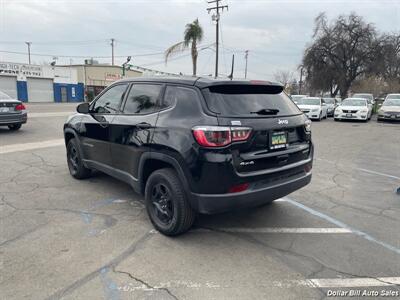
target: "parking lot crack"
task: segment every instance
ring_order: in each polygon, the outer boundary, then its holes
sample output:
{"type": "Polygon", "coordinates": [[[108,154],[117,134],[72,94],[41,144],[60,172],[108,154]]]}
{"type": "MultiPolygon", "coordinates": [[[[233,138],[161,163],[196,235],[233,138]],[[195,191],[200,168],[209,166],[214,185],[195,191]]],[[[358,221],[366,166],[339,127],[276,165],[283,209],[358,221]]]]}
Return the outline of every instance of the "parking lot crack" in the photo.
{"type": "MultiPolygon", "coordinates": [[[[383,283],[395,286],[400,286],[399,284],[392,282],[383,280],[378,277],[360,274],[356,274],[344,271],[339,270],[324,263],[312,256],[298,253],[292,249],[294,242],[286,249],[272,246],[252,236],[247,235],[242,233],[233,233],[225,231],[219,229],[209,228],[203,228],[208,230],[217,232],[227,234],[251,243],[260,245],[260,246],[268,248],[278,252],[279,253],[284,255],[288,255],[300,258],[309,260],[318,265],[319,265],[319,268],[307,275],[307,278],[311,279],[321,272],[325,269],[335,272],[339,274],[355,278],[368,278],[376,280],[383,283]]],[[[319,289],[323,294],[325,292],[321,289],[317,287],[315,288],[319,289]]]]}
{"type": "Polygon", "coordinates": [[[134,280],[140,283],[145,287],[150,290],[160,290],[164,291],[169,294],[172,298],[178,300],[177,296],[172,293],[168,288],[162,287],[157,287],[153,286],[141,279],[136,277],[130,273],[125,271],[117,270],[116,270],[114,266],[113,271],[116,273],[124,274],[127,275],[134,280]]]}

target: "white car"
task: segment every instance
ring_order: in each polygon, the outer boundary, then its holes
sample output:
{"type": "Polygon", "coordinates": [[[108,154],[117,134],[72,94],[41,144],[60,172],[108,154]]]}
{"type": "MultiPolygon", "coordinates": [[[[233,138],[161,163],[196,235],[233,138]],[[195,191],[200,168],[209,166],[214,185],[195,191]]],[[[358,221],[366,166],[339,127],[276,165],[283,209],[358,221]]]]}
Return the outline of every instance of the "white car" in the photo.
{"type": "Polygon", "coordinates": [[[400,94],[389,94],[385,97],[385,101],[388,100],[396,99],[400,99],[400,94]]]}
{"type": "Polygon", "coordinates": [[[367,121],[371,118],[372,112],[372,106],[368,104],[368,100],[364,98],[345,98],[341,103],[335,110],[334,115],[334,120],[336,121],[345,119],[354,120],[360,120],[367,121]]]}
{"type": "Polygon", "coordinates": [[[400,121],[400,94],[389,94],[386,98],[381,107],[378,111],[378,121],[387,120],[393,120],[400,121]],[[396,96],[390,97],[392,95],[398,95],[396,99],[396,96]]]}
{"type": "Polygon", "coordinates": [[[310,119],[315,119],[320,120],[324,118],[327,118],[327,106],[325,102],[321,98],[317,97],[306,97],[299,100],[298,101],[297,105],[304,114],[310,119]]]}

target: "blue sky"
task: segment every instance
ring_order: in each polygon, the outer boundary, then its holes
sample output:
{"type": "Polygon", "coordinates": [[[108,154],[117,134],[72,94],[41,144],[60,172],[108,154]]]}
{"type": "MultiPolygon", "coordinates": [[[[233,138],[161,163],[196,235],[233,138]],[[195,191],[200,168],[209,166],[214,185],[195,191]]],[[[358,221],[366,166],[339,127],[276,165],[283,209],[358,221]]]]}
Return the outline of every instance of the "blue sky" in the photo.
{"type": "MultiPolygon", "coordinates": [[[[171,72],[191,73],[191,61],[188,50],[165,66],[162,53],[167,47],[182,40],[184,25],[198,18],[204,29],[204,39],[201,45],[209,45],[215,42],[215,27],[206,10],[208,5],[206,0],[114,0],[68,0],[0,0],[0,51],[26,52],[24,41],[32,41],[32,53],[57,55],[59,64],[82,63],[84,58],[63,56],[111,56],[110,38],[116,38],[115,54],[117,63],[121,64],[127,55],[133,56],[133,64],[171,72]],[[144,54],[155,54],[148,56],[140,56],[144,54]]],[[[249,78],[273,79],[273,74],[278,70],[287,70],[296,71],[307,43],[311,41],[314,19],[320,12],[326,12],[328,18],[333,19],[339,15],[354,12],[364,17],[367,22],[374,23],[380,32],[400,32],[400,1],[392,0],[346,0],[304,1],[298,0],[283,1],[263,0],[223,0],[230,8],[221,15],[221,36],[220,71],[225,74],[229,73],[232,54],[235,54],[235,74],[242,78],[244,70],[244,50],[249,50],[249,78]]],[[[215,52],[211,49],[204,49],[199,53],[198,74],[213,74],[215,52]]],[[[0,61],[27,62],[27,55],[0,53],[0,61]]],[[[32,56],[35,63],[48,63],[52,61],[52,56],[32,56]]],[[[111,62],[111,57],[97,59],[101,62],[111,62]]]]}

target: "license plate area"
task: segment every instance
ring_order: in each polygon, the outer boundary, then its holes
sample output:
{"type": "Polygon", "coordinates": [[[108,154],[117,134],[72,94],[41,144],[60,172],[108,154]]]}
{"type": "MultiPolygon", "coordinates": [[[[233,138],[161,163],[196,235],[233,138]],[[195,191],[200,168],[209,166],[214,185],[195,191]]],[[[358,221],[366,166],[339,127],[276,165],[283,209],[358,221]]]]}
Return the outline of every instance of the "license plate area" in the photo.
{"type": "Polygon", "coordinates": [[[352,114],[351,113],[347,113],[346,116],[347,117],[351,118],[352,116],[352,114]]]}
{"type": "Polygon", "coordinates": [[[269,146],[271,150],[282,149],[287,147],[288,143],[288,137],[287,132],[281,131],[279,132],[272,132],[270,135],[269,146]]]}
{"type": "Polygon", "coordinates": [[[5,113],[10,111],[10,108],[8,107],[0,107],[0,113],[5,113]]]}

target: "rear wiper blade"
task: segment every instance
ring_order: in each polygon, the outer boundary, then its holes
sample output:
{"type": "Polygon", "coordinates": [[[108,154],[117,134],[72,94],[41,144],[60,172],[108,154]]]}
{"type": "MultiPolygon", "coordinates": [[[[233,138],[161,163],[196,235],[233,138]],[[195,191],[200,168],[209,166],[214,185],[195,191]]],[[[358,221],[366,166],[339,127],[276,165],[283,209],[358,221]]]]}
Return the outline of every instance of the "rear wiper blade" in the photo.
{"type": "Polygon", "coordinates": [[[274,109],[264,108],[254,112],[250,112],[251,114],[268,115],[277,115],[275,114],[279,113],[279,109],[274,109]]]}

